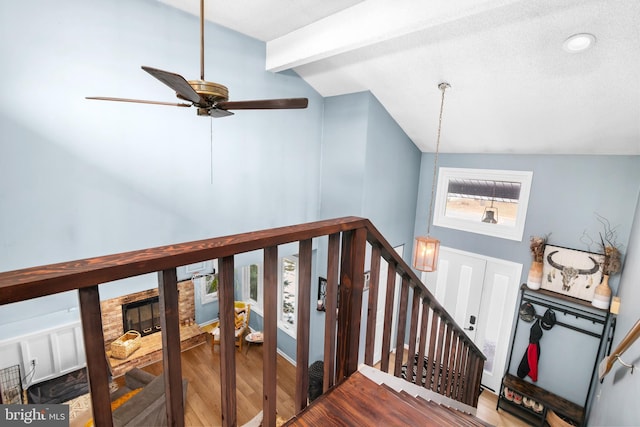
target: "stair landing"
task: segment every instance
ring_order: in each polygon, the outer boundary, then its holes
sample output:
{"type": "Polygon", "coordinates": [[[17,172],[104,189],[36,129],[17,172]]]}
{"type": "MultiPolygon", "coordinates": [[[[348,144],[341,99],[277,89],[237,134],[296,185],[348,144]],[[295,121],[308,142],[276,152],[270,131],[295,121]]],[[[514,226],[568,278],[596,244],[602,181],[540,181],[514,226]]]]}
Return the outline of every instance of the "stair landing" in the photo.
{"type": "Polygon", "coordinates": [[[483,427],[489,425],[470,414],[435,401],[415,396],[404,390],[397,390],[385,383],[379,384],[358,371],[348,378],[342,383],[320,397],[299,414],[290,419],[285,426],[321,426],[325,425],[340,426],[438,426],[460,426],[483,427]]]}

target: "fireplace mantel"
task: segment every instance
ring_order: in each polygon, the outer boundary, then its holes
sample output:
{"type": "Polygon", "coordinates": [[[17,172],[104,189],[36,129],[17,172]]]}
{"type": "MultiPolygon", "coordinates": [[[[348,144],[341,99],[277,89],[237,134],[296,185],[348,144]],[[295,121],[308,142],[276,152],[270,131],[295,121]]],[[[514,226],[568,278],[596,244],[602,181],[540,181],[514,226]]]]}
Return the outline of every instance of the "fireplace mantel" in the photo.
{"type": "MultiPolygon", "coordinates": [[[[111,343],[125,333],[123,329],[122,305],[158,296],[159,293],[157,287],[143,291],[122,296],[107,300],[101,302],[102,321],[105,347],[105,351],[109,349],[111,343]]],[[[179,299],[179,311],[181,323],[185,323],[190,320],[193,322],[195,318],[194,287],[191,280],[186,280],[178,283],[179,299]]]]}
{"type": "MultiPolygon", "coordinates": [[[[110,357],[110,344],[125,333],[123,328],[122,305],[158,296],[158,288],[146,290],[107,300],[101,302],[102,321],[103,327],[105,349],[112,371],[113,377],[119,377],[133,367],[141,367],[162,360],[162,338],[161,333],[152,334],[141,338],[141,347],[131,354],[127,359],[121,360],[110,357]]],[[[181,345],[181,351],[206,342],[206,336],[194,321],[195,317],[194,288],[190,279],[178,283],[181,345]]]]}

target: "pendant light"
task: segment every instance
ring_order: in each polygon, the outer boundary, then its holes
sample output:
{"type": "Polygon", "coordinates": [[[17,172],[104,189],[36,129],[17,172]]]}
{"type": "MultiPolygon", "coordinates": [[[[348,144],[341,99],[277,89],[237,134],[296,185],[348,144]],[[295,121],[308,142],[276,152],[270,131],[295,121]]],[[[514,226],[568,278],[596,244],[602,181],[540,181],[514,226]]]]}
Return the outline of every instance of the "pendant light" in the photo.
{"type": "Polygon", "coordinates": [[[432,221],[433,207],[437,174],[437,166],[439,151],[443,111],[445,92],[451,86],[447,83],[442,81],[438,86],[441,92],[441,102],[438,126],[436,149],[434,159],[434,165],[429,214],[429,218],[427,226],[427,236],[418,236],[416,239],[413,263],[413,267],[418,270],[427,272],[431,272],[435,271],[437,266],[440,240],[430,237],[430,226],[432,221]]]}

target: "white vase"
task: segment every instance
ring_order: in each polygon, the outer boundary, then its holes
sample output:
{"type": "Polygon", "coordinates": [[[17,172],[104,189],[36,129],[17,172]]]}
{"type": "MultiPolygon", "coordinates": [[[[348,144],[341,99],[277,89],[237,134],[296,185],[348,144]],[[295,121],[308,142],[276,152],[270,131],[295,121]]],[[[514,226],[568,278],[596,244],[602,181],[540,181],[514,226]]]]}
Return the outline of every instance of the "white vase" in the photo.
{"type": "Polygon", "coordinates": [[[592,306],[602,309],[608,309],[610,304],[611,296],[612,292],[608,284],[609,279],[609,275],[604,275],[601,284],[596,287],[594,297],[592,301],[592,306]]]}
{"type": "Polygon", "coordinates": [[[542,274],[543,262],[533,261],[530,268],[527,281],[527,288],[534,290],[540,289],[542,281],[542,274]]]}

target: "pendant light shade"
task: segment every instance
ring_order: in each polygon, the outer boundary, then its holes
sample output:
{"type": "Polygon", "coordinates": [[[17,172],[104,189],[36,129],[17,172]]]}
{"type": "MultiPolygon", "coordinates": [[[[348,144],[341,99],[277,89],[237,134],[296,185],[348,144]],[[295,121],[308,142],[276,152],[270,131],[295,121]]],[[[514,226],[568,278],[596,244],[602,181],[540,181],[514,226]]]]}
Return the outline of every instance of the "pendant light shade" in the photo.
{"type": "Polygon", "coordinates": [[[440,241],[431,237],[420,236],[416,238],[416,242],[414,254],[413,266],[418,270],[426,272],[432,272],[436,270],[440,245],[440,241]]]}
{"type": "Polygon", "coordinates": [[[450,86],[448,83],[444,82],[437,85],[441,92],[441,100],[436,147],[434,159],[434,165],[429,212],[429,217],[427,227],[427,236],[420,236],[416,237],[413,262],[413,267],[418,270],[426,272],[431,272],[436,271],[438,259],[440,240],[430,237],[430,226],[432,221],[433,207],[437,174],[437,166],[439,150],[445,92],[450,86]]]}

